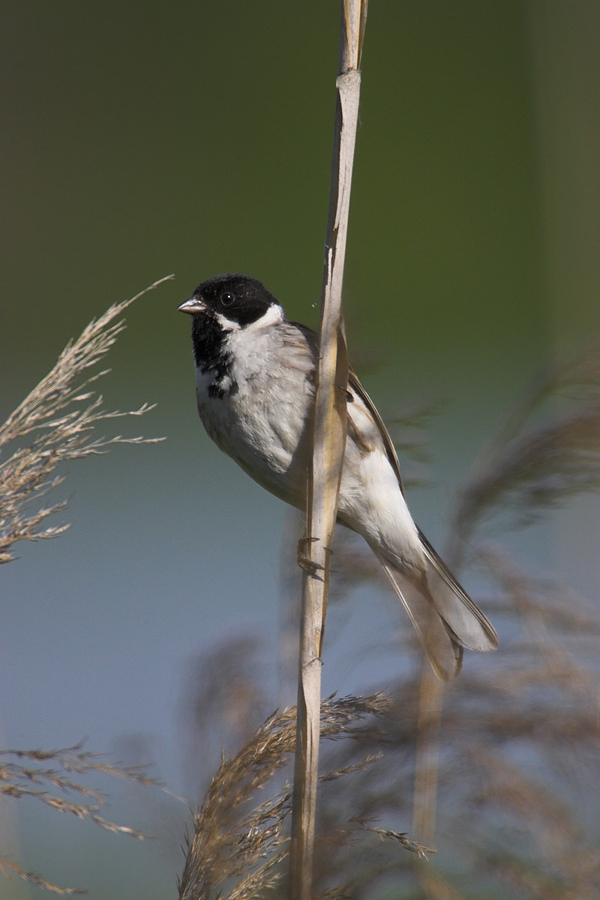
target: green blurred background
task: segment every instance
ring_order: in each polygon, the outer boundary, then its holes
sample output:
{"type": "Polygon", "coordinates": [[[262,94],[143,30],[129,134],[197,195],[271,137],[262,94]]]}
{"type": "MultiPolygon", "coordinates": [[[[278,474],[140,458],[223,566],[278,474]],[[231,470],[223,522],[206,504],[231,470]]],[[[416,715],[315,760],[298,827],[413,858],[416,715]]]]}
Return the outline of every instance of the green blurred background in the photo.
{"type": "MultiPolygon", "coordinates": [[[[119,448],[108,456],[71,466],[60,496],[70,496],[70,531],[57,541],[19,548],[21,559],[3,568],[0,670],[4,698],[0,734],[5,747],[66,746],[87,735],[90,750],[139,749],[135,761],[152,760],[171,789],[184,792],[179,710],[187,661],[231,632],[261,634],[273,680],[277,669],[279,551],[285,511],[212,448],[196,417],[188,321],[174,311],[200,280],[222,271],[243,271],[262,279],[295,318],[316,325],[327,209],[339,21],[339,3],[223,0],[188,3],[5,2],[1,4],[2,134],[3,150],[1,376],[0,412],[4,417],[51,367],[65,343],[107,307],[171,272],[177,279],[133,305],[102,389],[111,407],[130,408],[155,400],[159,407],[134,428],[169,439],[158,446],[119,448]]],[[[444,401],[430,431],[432,487],[411,493],[411,504],[428,535],[440,541],[448,504],[506,407],[545,358],[562,354],[598,330],[600,118],[598,56],[600,8],[594,0],[482,3],[478,0],[372,0],[367,28],[345,291],[350,350],[370,392],[384,413],[400,403],[444,401]]],[[[62,883],[89,886],[91,897],[174,897],[184,811],[163,798],[143,800],[124,791],[113,814],[162,837],[149,847],[60,822],[31,809],[0,811],[5,845],[23,863],[62,883]]],[[[552,557],[575,587],[589,594],[597,587],[598,566],[582,564],[598,542],[597,506],[584,501],[520,549],[540,565],[552,557]]],[[[374,643],[390,612],[383,601],[367,617],[358,602],[351,612],[356,629],[336,646],[325,687],[347,692],[372,674],[355,663],[357,634],[374,643]]],[[[25,898],[28,888],[0,882],[0,896],[25,898]]]]}

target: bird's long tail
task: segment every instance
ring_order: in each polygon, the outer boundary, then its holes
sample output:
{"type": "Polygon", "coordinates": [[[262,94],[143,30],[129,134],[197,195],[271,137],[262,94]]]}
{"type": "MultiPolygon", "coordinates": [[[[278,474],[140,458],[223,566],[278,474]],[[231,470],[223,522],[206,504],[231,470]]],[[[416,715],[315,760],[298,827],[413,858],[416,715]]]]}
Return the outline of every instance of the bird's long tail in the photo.
{"type": "Polygon", "coordinates": [[[498,648],[498,639],[495,629],[458,582],[423,534],[419,532],[427,569],[420,580],[411,579],[378,551],[377,555],[386,574],[409,616],[421,641],[436,674],[444,681],[449,681],[460,673],[464,647],[478,651],[488,651],[498,648]]]}

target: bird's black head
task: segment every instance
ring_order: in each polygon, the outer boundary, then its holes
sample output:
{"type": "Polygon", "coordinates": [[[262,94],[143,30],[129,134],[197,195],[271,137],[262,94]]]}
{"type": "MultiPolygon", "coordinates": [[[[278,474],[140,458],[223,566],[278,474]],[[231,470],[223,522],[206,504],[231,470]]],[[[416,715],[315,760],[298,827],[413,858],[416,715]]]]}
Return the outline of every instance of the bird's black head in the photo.
{"type": "Polygon", "coordinates": [[[179,306],[179,310],[192,316],[192,343],[196,365],[203,374],[209,374],[215,379],[208,392],[213,396],[223,396],[235,388],[230,376],[232,360],[231,352],[227,345],[227,338],[231,332],[249,326],[263,318],[271,308],[280,322],[285,320],[284,314],[275,297],[256,279],[240,274],[218,275],[205,281],[198,286],[191,297],[179,306]]]}
{"type": "Polygon", "coordinates": [[[179,310],[193,315],[202,315],[227,321],[242,328],[257,321],[274,305],[279,305],[275,297],[256,279],[242,274],[227,274],[213,277],[201,283],[195,290],[192,297],[179,306],[179,310]]]}

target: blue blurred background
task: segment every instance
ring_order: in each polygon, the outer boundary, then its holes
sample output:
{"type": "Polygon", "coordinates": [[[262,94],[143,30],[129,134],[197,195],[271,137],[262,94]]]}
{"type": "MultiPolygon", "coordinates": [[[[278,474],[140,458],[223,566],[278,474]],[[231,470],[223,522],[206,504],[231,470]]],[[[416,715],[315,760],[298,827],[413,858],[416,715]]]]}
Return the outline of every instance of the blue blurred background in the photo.
{"type": "MultiPolygon", "coordinates": [[[[58,540],[18,547],[20,558],[0,571],[2,589],[0,745],[17,748],[66,746],[86,737],[89,749],[144,763],[176,793],[187,793],[181,705],[190,661],[233,634],[260,636],[268,680],[277,679],[281,540],[287,528],[287,512],[212,447],[196,416],[188,320],[175,311],[199,281],[218,272],[241,271],[259,277],[279,297],[291,317],[316,326],[327,208],[340,4],[226,0],[191,3],[4,2],[1,6],[3,203],[0,415],[5,417],[51,367],[65,343],[108,307],[172,272],[177,278],[133,304],[102,389],[109,407],[127,409],[155,401],[158,409],[125,428],[168,439],[154,446],[117,448],[108,455],[69,466],[57,499],[68,496],[70,530],[58,540]]],[[[598,330],[600,118],[598,57],[600,7],[592,0],[506,0],[502,3],[373,0],[368,19],[345,291],[350,352],[368,389],[385,415],[401,403],[444,402],[431,427],[430,487],[409,494],[415,517],[434,542],[441,540],[449,503],[505,410],[545,357],[559,357],[598,330]]],[[[91,897],[174,897],[186,806],[159,792],[141,794],[132,787],[115,790],[110,815],[157,837],[144,845],[19,804],[0,809],[6,853],[61,884],[89,887],[91,897]]],[[[343,621],[332,616],[324,688],[345,693],[401,668],[402,662],[389,652],[376,669],[356,663],[361,641],[372,647],[391,626],[393,602],[370,591],[354,595],[343,621]]],[[[589,596],[597,590],[597,505],[585,499],[514,549],[536,567],[551,562],[569,583],[589,596]]],[[[0,883],[0,896],[20,900],[37,892],[13,881],[0,883]]]]}

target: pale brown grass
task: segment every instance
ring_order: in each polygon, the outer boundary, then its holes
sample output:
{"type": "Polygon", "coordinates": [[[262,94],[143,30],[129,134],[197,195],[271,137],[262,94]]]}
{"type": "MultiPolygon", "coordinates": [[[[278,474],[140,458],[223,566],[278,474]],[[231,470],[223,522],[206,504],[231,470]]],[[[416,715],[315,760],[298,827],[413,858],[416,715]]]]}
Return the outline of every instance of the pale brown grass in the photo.
{"type": "MultiPolygon", "coordinates": [[[[109,762],[106,757],[83,750],[82,744],[67,748],[47,750],[0,750],[0,803],[9,799],[32,799],[57,811],[84,821],[88,821],[110,832],[128,835],[141,840],[144,836],[136,830],[116,823],[100,815],[100,809],[107,802],[102,792],[85,784],[80,779],[99,775],[125,779],[144,785],[154,785],[155,780],[147,776],[140,767],[123,766],[109,762]],[[73,796],[80,797],[79,803],[72,800],[73,796]]],[[[83,892],[77,889],[61,887],[48,881],[38,874],[24,868],[14,861],[0,855],[0,874],[7,876],[14,875],[30,884],[56,894],[65,896],[83,892]]]]}
{"type": "MultiPolygon", "coordinates": [[[[287,879],[284,863],[289,853],[289,818],[291,813],[292,789],[287,780],[274,792],[275,776],[288,764],[295,748],[296,734],[296,709],[292,707],[269,717],[253,734],[235,756],[225,758],[212,780],[201,808],[194,822],[194,833],[188,843],[185,866],[179,887],[180,900],[209,900],[214,897],[226,900],[250,900],[268,896],[287,879]],[[263,793],[268,787],[271,793],[265,798],[263,793]]],[[[321,705],[321,736],[326,739],[357,738],[361,731],[360,720],[383,716],[389,703],[382,695],[367,697],[327,698],[321,705]]],[[[380,828],[366,819],[349,819],[341,826],[338,836],[329,835],[329,841],[352,842],[359,831],[374,832],[377,836],[395,840],[406,849],[423,856],[429,849],[410,840],[403,834],[380,828]]],[[[321,784],[361,773],[378,759],[378,754],[362,756],[351,763],[325,772],[320,778],[321,784]]],[[[319,896],[344,896],[345,886],[321,891],[319,896]]]]}
{"type": "MultiPolygon", "coordinates": [[[[62,463],[104,453],[117,444],[153,443],[163,438],[98,436],[96,428],[112,420],[132,416],[139,417],[153,408],[145,403],[136,410],[125,412],[106,410],[102,395],[96,391],[96,382],[111,370],[92,371],[105,357],[125,327],[124,321],[115,321],[134,301],[166,280],[162,279],[131,299],[113,305],[96,320],[92,320],[77,339],[69,342],[50,371],[0,427],[0,564],[14,560],[14,545],[19,542],[55,538],[68,529],[66,524],[48,525],[47,518],[65,509],[67,500],[46,504],[42,500],[65,480],[56,470],[62,463]]],[[[98,812],[105,801],[101,793],[74,779],[74,775],[101,774],[131,779],[143,784],[153,783],[139,771],[111,764],[77,746],[63,750],[0,750],[0,800],[30,798],[58,811],[95,824],[106,830],[141,838],[142,834],[102,817],[98,812]],[[73,802],[72,795],[78,795],[81,802],[73,802]]],[[[71,888],[62,888],[0,855],[0,874],[15,875],[31,884],[63,896],[77,892],[71,888]]]]}
{"type": "Polygon", "coordinates": [[[103,453],[119,443],[137,444],[154,442],[163,438],[124,437],[120,435],[110,437],[98,436],[95,429],[109,421],[131,416],[139,417],[154,408],[145,403],[137,409],[126,412],[105,410],[103,396],[96,391],[96,382],[111,370],[105,369],[90,375],[91,370],[100,363],[114,344],[125,325],[123,321],[115,321],[134,301],[166,280],[162,279],[136,296],[112,306],[96,320],[92,320],[77,339],[67,344],[55,365],[0,427],[0,563],[14,560],[13,546],[20,541],[55,538],[66,530],[67,524],[48,525],[46,519],[65,508],[66,500],[47,505],[39,502],[64,481],[64,476],[55,473],[61,463],[103,453]]]}

